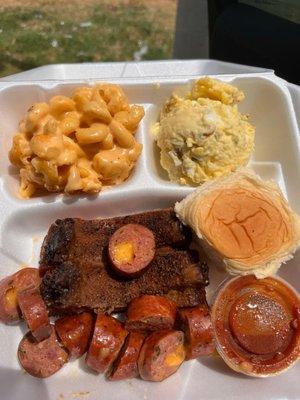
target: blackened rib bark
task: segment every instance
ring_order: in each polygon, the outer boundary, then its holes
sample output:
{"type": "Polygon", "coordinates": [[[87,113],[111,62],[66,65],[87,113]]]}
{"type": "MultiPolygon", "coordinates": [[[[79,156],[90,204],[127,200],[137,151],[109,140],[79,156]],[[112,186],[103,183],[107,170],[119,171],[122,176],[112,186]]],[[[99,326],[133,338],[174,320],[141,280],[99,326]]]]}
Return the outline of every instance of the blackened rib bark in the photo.
{"type": "Polygon", "coordinates": [[[77,289],[79,280],[81,275],[78,268],[74,264],[67,262],[59,265],[44,276],[40,289],[45,302],[47,303],[55,301],[57,299],[61,299],[67,296],[69,296],[71,291],[76,291],[77,289]]]}
{"type": "Polygon", "coordinates": [[[109,238],[117,229],[126,224],[131,223],[135,223],[143,225],[154,232],[156,248],[167,246],[178,248],[183,248],[187,246],[191,240],[191,234],[189,229],[181,224],[172,209],[163,209],[122,217],[99,220],[85,220],[74,218],[69,218],[55,221],[51,226],[41,248],[40,266],[43,271],[49,268],[71,259],[78,260],[84,258],[85,260],[98,258],[101,259],[103,250],[108,244],[109,238]]]}
{"type": "Polygon", "coordinates": [[[176,301],[179,307],[193,306],[203,302],[205,295],[204,287],[206,279],[200,263],[195,260],[194,254],[186,250],[172,250],[168,253],[157,256],[143,275],[133,280],[124,280],[109,274],[105,267],[96,262],[92,263],[69,264],[63,264],[63,268],[58,267],[48,271],[42,280],[41,291],[43,297],[49,307],[59,312],[65,312],[71,309],[76,310],[89,308],[104,312],[122,311],[132,299],[144,294],[164,295],[176,301]],[[63,272],[64,278],[60,278],[63,272]],[[75,276],[74,280],[69,278],[75,276]]]}
{"type": "Polygon", "coordinates": [[[207,282],[207,272],[204,266],[199,263],[198,254],[190,250],[186,250],[191,240],[190,231],[181,224],[171,209],[165,209],[129,216],[109,219],[88,221],[77,219],[58,220],[51,228],[43,243],[40,265],[46,272],[41,285],[41,292],[48,306],[53,310],[58,313],[89,308],[99,311],[113,312],[124,309],[132,299],[143,294],[156,294],[165,295],[176,300],[179,306],[192,306],[205,301],[205,286],[207,282]],[[156,256],[143,275],[139,277],[129,281],[114,275],[107,257],[107,248],[108,240],[115,230],[127,223],[140,223],[152,230],[155,236],[156,244],[156,256]],[[66,237],[63,246],[51,243],[54,237],[66,237]],[[62,228],[65,224],[66,230],[65,236],[62,228]],[[63,272],[64,278],[59,277],[63,272]]]}
{"type": "Polygon", "coordinates": [[[43,265],[48,266],[54,266],[61,263],[66,261],[68,257],[69,253],[69,246],[74,236],[74,226],[75,220],[71,218],[60,220],[56,220],[54,224],[52,224],[49,230],[47,235],[44,240],[42,245],[41,254],[40,258],[43,265]]]}

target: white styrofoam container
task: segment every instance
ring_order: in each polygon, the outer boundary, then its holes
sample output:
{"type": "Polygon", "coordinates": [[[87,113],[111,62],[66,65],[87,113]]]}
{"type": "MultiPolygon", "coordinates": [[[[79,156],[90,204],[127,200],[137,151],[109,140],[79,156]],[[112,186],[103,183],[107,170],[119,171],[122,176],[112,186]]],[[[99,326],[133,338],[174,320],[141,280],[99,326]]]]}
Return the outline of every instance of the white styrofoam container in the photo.
{"type": "MultiPolygon", "coordinates": [[[[174,90],[187,90],[193,84],[196,73],[189,76],[171,77],[113,77],[104,79],[121,84],[132,103],[143,104],[146,114],[136,136],[144,144],[144,150],[131,177],[125,182],[96,196],[78,196],[50,195],[25,201],[17,198],[18,178],[17,171],[9,165],[7,156],[13,134],[17,130],[18,122],[32,103],[48,99],[55,94],[70,94],[73,88],[98,81],[99,77],[80,79],[28,81],[0,81],[0,130],[1,134],[0,155],[0,208],[1,212],[0,243],[0,279],[25,265],[37,266],[41,242],[51,223],[58,218],[71,217],[92,218],[116,216],[169,206],[181,199],[194,189],[170,183],[159,165],[158,152],[151,133],[151,127],[157,119],[161,106],[174,90]]],[[[160,383],[150,383],[137,379],[112,383],[93,373],[85,367],[84,359],[69,363],[55,375],[45,380],[40,380],[22,372],[17,360],[16,353],[19,341],[26,330],[25,325],[7,326],[0,324],[0,400],[93,399],[134,399],[207,399],[300,399],[300,363],[285,374],[274,378],[254,379],[232,372],[217,356],[186,362],[175,375],[160,383]]],[[[241,111],[250,114],[250,120],[256,127],[255,151],[250,164],[262,178],[276,180],[289,200],[292,207],[300,214],[300,144],[297,122],[290,94],[284,82],[274,76],[272,72],[249,72],[245,74],[228,74],[215,76],[237,86],[245,92],[246,98],[240,106],[241,111]]],[[[294,259],[281,268],[279,275],[287,280],[300,292],[300,251],[294,259]]],[[[208,291],[209,299],[225,275],[210,265],[210,284],[208,291]]]]}

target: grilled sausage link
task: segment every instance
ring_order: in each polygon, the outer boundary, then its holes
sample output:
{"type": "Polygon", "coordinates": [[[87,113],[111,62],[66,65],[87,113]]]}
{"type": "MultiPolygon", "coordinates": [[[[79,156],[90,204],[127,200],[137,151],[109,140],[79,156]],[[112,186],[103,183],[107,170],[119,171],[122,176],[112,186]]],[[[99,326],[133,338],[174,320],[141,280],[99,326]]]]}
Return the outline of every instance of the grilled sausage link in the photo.
{"type": "Polygon", "coordinates": [[[117,358],[114,363],[112,368],[108,375],[108,379],[113,381],[117,380],[128,379],[136,377],[139,375],[138,371],[138,367],[137,363],[141,347],[146,336],[145,333],[139,332],[130,332],[127,337],[123,346],[117,358]]]}
{"type": "Polygon", "coordinates": [[[162,381],[177,371],[179,367],[185,359],[184,338],[183,332],[174,330],[164,330],[166,331],[155,332],[147,337],[141,349],[138,362],[138,367],[141,378],[145,380],[154,381],[162,381]]]}
{"type": "Polygon", "coordinates": [[[46,378],[52,375],[60,369],[68,360],[68,354],[62,347],[58,341],[53,327],[52,326],[50,336],[46,339],[38,343],[29,331],[27,334],[25,334],[18,347],[18,358],[20,363],[25,370],[27,372],[31,375],[40,378],[46,378]]]}
{"type": "Polygon", "coordinates": [[[34,337],[38,342],[43,340],[47,338],[51,335],[52,327],[51,327],[46,306],[39,292],[39,288],[32,287],[19,292],[18,291],[17,297],[18,303],[23,316],[31,332],[34,337]]]}
{"type": "Polygon", "coordinates": [[[141,330],[142,331],[153,331],[166,329],[170,329],[173,327],[175,320],[177,307],[175,302],[163,296],[145,295],[131,301],[128,308],[127,313],[128,318],[126,322],[126,328],[131,331],[141,330]]]}
{"type": "Polygon", "coordinates": [[[21,320],[21,315],[20,310],[18,305],[17,296],[18,292],[31,287],[39,287],[40,281],[38,269],[34,268],[24,268],[12,275],[7,277],[0,281],[0,320],[5,323],[11,323],[21,320]]]}
{"type": "Polygon", "coordinates": [[[117,356],[125,340],[127,333],[122,324],[116,319],[108,315],[102,314],[98,314],[95,324],[92,340],[87,353],[86,360],[87,365],[94,370],[100,373],[104,373],[110,367],[117,356]]]}
{"type": "Polygon", "coordinates": [[[56,320],[55,325],[55,329],[57,334],[64,346],[68,351],[71,357],[78,358],[82,356],[87,350],[92,331],[94,319],[92,314],[87,312],[83,312],[85,313],[68,316],[65,316],[56,320]]]}
{"type": "Polygon", "coordinates": [[[178,311],[179,328],[185,333],[186,355],[187,360],[209,355],[213,353],[215,346],[213,338],[213,331],[208,307],[203,305],[195,307],[182,309],[178,311]]]}
{"type": "Polygon", "coordinates": [[[109,241],[108,251],[110,260],[114,269],[119,275],[132,278],[140,275],[153,259],[155,254],[155,239],[151,230],[140,224],[127,224],[115,231],[109,241]]]}

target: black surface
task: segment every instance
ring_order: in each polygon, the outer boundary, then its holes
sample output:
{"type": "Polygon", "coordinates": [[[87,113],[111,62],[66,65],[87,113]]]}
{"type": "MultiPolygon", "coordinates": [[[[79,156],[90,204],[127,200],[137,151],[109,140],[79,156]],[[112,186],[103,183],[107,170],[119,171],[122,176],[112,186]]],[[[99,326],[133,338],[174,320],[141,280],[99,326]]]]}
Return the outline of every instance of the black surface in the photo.
{"type": "Polygon", "coordinates": [[[300,64],[299,60],[300,38],[300,25],[260,10],[256,8],[242,4],[231,4],[223,9],[215,19],[211,28],[210,55],[212,58],[230,62],[274,69],[277,75],[295,84],[300,84],[300,64]]]}

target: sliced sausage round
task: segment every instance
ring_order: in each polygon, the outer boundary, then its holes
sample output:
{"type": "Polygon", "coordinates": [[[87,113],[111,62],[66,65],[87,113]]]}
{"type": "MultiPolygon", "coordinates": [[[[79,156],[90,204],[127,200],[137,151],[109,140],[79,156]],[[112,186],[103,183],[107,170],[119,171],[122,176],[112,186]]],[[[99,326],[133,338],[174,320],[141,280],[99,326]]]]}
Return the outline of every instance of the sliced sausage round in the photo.
{"type": "Polygon", "coordinates": [[[135,277],[141,274],[144,269],[148,266],[153,259],[155,254],[155,239],[152,231],[142,225],[136,224],[127,224],[115,231],[109,241],[108,251],[110,260],[115,271],[122,276],[129,277],[135,277]]]}
{"type": "Polygon", "coordinates": [[[142,379],[152,381],[162,381],[177,371],[179,367],[185,359],[184,338],[183,332],[174,330],[154,332],[146,338],[140,352],[138,364],[139,373],[142,379]]]}
{"type": "Polygon", "coordinates": [[[38,269],[34,268],[24,268],[14,274],[3,279],[0,283],[0,320],[5,323],[12,323],[21,320],[21,314],[18,305],[17,297],[17,293],[22,290],[26,289],[29,287],[38,287],[40,283],[40,279],[38,269]]]}
{"type": "Polygon", "coordinates": [[[102,373],[106,371],[112,364],[121,349],[127,335],[127,332],[119,321],[111,316],[103,314],[98,314],[96,321],[93,335],[86,358],[87,365],[97,372],[102,373]]]}
{"type": "Polygon", "coordinates": [[[35,268],[27,267],[29,268],[24,268],[18,271],[13,275],[14,277],[14,282],[15,286],[18,290],[19,291],[26,289],[30,287],[39,287],[40,283],[39,269],[35,268]]]}
{"type": "Polygon", "coordinates": [[[134,299],[130,303],[127,312],[126,328],[129,330],[153,331],[167,329],[171,329],[175,322],[177,306],[175,302],[163,296],[145,295],[134,299]]]}
{"type": "Polygon", "coordinates": [[[213,332],[209,310],[207,306],[201,306],[203,305],[195,307],[182,309],[178,311],[178,317],[180,329],[184,331],[185,335],[186,353],[186,359],[192,359],[197,358],[201,356],[206,356],[212,354],[215,348],[213,336],[213,332]]]}
{"type": "Polygon", "coordinates": [[[18,347],[18,358],[20,363],[25,370],[27,372],[31,375],[40,378],[46,378],[52,375],[60,369],[68,360],[68,353],[62,347],[58,341],[54,328],[52,326],[51,334],[48,338],[38,343],[29,331],[27,334],[25,334],[18,347]]]}
{"type": "Polygon", "coordinates": [[[55,329],[57,334],[64,346],[69,352],[70,356],[74,358],[78,358],[82,356],[87,350],[93,327],[94,318],[92,314],[84,311],[84,313],[76,315],[62,317],[55,321],[55,329]]]}
{"type": "Polygon", "coordinates": [[[123,346],[117,358],[113,364],[112,368],[108,375],[108,379],[113,381],[133,378],[139,376],[138,369],[138,359],[141,347],[146,336],[146,334],[141,332],[130,332],[127,337],[123,346]]]}
{"type": "Polygon", "coordinates": [[[32,287],[24,290],[18,293],[17,297],[19,306],[23,316],[32,334],[37,341],[41,341],[49,337],[52,329],[50,323],[46,306],[39,292],[39,289],[32,287]]]}

